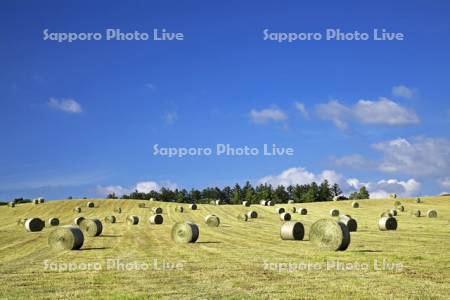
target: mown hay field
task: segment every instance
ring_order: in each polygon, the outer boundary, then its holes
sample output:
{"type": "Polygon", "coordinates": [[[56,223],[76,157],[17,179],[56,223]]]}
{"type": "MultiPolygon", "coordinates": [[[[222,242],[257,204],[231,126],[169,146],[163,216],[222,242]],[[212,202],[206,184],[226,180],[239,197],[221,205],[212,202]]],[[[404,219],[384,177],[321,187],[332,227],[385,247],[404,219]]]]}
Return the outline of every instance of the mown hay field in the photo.
{"type": "Polygon", "coordinates": [[[97,199],[50,201],[40,204],[19,204],[15,207],[0,207],[0,299],[89,299],[208,298],[341,299],[407,299],[448,299],[450,294],[450,197],[423,197],[423,203],[416,203],[415,199],[398,199],[406,209],[397,216],[398,226],[397,231],[380,231],[377,224],[381,213],[392,208],[394,200],[359,200],[359,208],[352,208],[351,201],[320,203],[284,204],[270,207],[257,205],[246,207],[242,205],[198,205],[198,210],[191,210],[186,203],[182,213],[174,211],[180,204],[147,201],[145,209],[137,206],[142,201],[97,199]],[[51,249],[48,245],[48,236],[55,228],[47,225],[42,232],[26,232],[23,225],[17,225],[18,219],[38,217],[46,221],[53,216],[59,218],[60,226],[70,224],[78,216],[100,219],[103,224],[102,234],[97,237],[86,236],[81,250],[61,251],[51,249]],[[321,218],[329,218],[332,207],[338,209],[341,215],[347,214],[358,221],[358,232],[351,232],[351,243],[346,251],[320,251],[308,240],[311,223],[321,218]],[[304,241],[280,240],[281,220],[275,208],[282,207],[291,212],[293,206],[307,208],[307,215],[292,213],[292,221],[302,221],[305,231],[304,241]],[[178,244],[171,240],[172,224],[185,220],[194,222],[199,226],[200,234],[196,243],[178,244]],[[162,207],[164,223],[160,225],[149,224],[148,220],[152,213],[152,207],[162,207]],[[220,225],[216,227],[206,226],[204,217],[213,214],[220,218],[220,225]],[[254,209],[259,217],[246,221],[238,220],[237,216],[254,209]],[[129,215],[139,216],[139,225],[128,225],[125,218],[129,215]],[[426,218],[426,212],[431,209],[437,210],[438,218],[426,218]],[[112,224],[103,220],[110,215],[117,216],[117,222],[112,224]],[[412,217],[411,213],[416,209],[421,209],[422,217],[412,217]],[[87,201],[95,202],[95,208],[87,208],[87,201]],[[74,207],[81,207],[81,213],[73,212],[74,207]],[[113,212],[118,206],[122,209],[121,213],[113,212]]]}

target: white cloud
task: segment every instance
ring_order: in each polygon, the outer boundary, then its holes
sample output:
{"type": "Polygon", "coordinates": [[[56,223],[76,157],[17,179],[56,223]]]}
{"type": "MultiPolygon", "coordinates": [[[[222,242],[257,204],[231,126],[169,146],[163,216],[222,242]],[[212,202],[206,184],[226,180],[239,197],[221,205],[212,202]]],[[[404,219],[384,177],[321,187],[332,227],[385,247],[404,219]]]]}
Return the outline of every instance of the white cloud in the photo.
{"type": "Polygon", "coordinates": [[[49,99],[48,104],[51,107],[55,109],[70,113],[81,113],[82,111],[81,105],[76,101],[73,99],[67,99],[63,98],[59,99],[53,97],[49,99]]]}
{"type": "Polygon", "coordinates": [[[443,138],[433,138],[418,137],[410,139],[400,138],[375,144],[372,146],[377,150],[383,152],[383,157],[379,167],[381,171],[389,173],[400,173],[417,176],[429,176],[448,175],[450,168],[450,141],[443,138]]]}
{"type": "Polygon", "coordinates": [[[416,195],[420,191],[421,183],[413,179],[403,181],[396,179],[385,179],[374,182],[363,182],[356,178],[345,178],[343,175],[332,170],[325,170],[318,174],[312,173],[301,167],[297,167],[295,168],[290,168],[277,175],[272,175],[266,176],[258,180],[258,184],[270,184],[274,186],[281,185],[287,186],[299,184],[299,185],[312,183],[313,181],[319,183],[326,179],[331,184],[335,183],[339,184],[344,193],[348,194],[353,191],[357,191],[361,187],[365,185],[371,195],[371,198],[386,198],[390,193],[395,193],[403,197],[416,195]]]}
{"type": "Polygon", "coordinates": [[[268,123],[266,122],[273,121],[283,121],[287,119],[287,117],[285,113],[281,110],[275,107],[271,108],[265,109],[258,111],[254,109],[251,110],[249,116],[252,122],[259,124],[268,123]]]}
{"type": "Polygon", "coordinates": [[[138,182],[132,187],[124,187],[120,185],[101,186],[97,186],[96,192],[100,195],[106,195],[110,193],[114,193],[118,196],[122,196],[124,194],[128,194],[136,191],[144,193],[148,193],[152,191],[159,191],[163,187],[167,188],[174,189],[178,188],[178,185],[169,181],[164,181],[159,183],[154,181],[141,181],[143,182],[138,182]]]}
{"type": "Polygon", "coordinates": [[[334,163],[338,166],[343,167],[348,167],[357,169],[359,168],[363,168],[367,167],[371,165],[371,162],[369,161],[363,156],[359,154],[351,154],[353,155],[349,155],[338,158],[333,159],[334,163]]]}
{"type": "Polygon", "coordinates": [[[165,112],[163,116],[163,118],[166,124],[173,124],[178,118],[178,116],[176,112],[165,112]]]}
{"type": "Polygon", "coordinates": [[[295,102],[295,106],[296,108],[304,118],[309,119],[309,114],[304,104],[304,103],[299,102],[295,102]]]}
{"type": "Polygon", "coordinates": [[[331,120],[339,129],[346,129],[350,121],[356,121],[365,124],[381,124],[393,126],[396,126],[419,123],[419,118],[413,110],[406,108],[395,102],[383,97],[376,101],[374,101],[361,99],[355,104],[351,106],[342,105],[338,100],[332,100],[327,103],[318,105],[316,110],[320,117],[326,120],[331,120]]]}
{"type": "Polygon", "coordinates": [[[446,188],[450,188],[450,177],[446,177],[444,178],[440,178],[438,181],[439,185],[442,187],[446,188]]]}
{"type": "Polygon", "coordinates": [[[414,90],[403,85],[397,85],[392,88],[392,95],[398,97],[406,98],[409,99],[413,98],[415,94],[414,90]]]}

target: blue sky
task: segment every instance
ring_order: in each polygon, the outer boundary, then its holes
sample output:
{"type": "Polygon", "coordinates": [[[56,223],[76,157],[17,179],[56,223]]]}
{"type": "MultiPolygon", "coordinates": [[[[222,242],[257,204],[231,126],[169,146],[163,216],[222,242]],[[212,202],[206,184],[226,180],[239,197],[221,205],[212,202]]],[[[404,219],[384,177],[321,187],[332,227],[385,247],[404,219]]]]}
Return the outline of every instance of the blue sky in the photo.
{"type": "Polygon", "coordinates": [[[126,192],[138,188],[144,191],[165,186],[185,188],[228,185],[249,180],[255,183],[290,184],[326,179],[340,183],[346,192],[365,184],[375,197],[394,192],[407,196],[434,194],[450,190],[450,3],[446,1],[379,1],[372,4],[355,1],[300,3],[296,1],[228,1],[223,3],[206,1],[134,1],[121,5],[109,2],[1,1],[0,9],[0,199],[43,196],[50,199],[104,195],[107,191],[126,192]],[[218,143],[261,148],[264,143],[294,148],[295,155],[274,157],[193,156],[174,158],[153,155],[153,145],[158,144],[162,147],[215,147],[218,143]],[[323,32],[329,28],[339,28],[345,32],[371,32],[376,28],[405,34],[404,41],[299,41],[291,43],[263,40],[263,29],[273,32],[323,32]],[[184,34],[184,41],[75,41],[71,43],[43,40],[43,29],[53,32],[103,32],[108,28],[118,28],[124,32],[138,31],[152,33],[155,28],[184,34]]]}

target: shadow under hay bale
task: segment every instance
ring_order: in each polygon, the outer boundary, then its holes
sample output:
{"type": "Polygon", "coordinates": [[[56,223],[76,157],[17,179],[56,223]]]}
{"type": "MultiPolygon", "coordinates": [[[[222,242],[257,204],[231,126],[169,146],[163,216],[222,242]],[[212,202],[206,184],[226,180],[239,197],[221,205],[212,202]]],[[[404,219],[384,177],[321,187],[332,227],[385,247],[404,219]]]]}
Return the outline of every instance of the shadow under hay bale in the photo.
{"type": "Polygon", "coordinates": [[[65,225],[67,226],[62,226],[52,231],[49,236],[48,241],[49,246],[53,249],[58,250],[77,250],[81,248],[84,242],[84,237],[83,233],[80,228],[69,225],[65,225]]]}
{"type": "Polygon", "coordinates": [[[280,236],[282,240],[303,240],[305,231],[304,232],[304,227],[302,223],[293,221],[288,221],[290,222],[286,222],[281,226],[280,231],[280,236]]]}
{"type": "Polygon", "coordinates": [[[343,251],[347,249],[350,243],[350,233],[347,227],[342,223],[329,219],[321,219],[312,224],[310,229],[309,238],[312,244],[316,245],[320,250],[335,251],[343,251]]]}
{"type": "Polygon", "coordinates": [[[172,227],[171,234],[172,240],[177,243],[195,243],[197,240],[199,236],[199,228],[196,224],[189,222],[179,222],[181,223],[177,223],[172,227]]]}

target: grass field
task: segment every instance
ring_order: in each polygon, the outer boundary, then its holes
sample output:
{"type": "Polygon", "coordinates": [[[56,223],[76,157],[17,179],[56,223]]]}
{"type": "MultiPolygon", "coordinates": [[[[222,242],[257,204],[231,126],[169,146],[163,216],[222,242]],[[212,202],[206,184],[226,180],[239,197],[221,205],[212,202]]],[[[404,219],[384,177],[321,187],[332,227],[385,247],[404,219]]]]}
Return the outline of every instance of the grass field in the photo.
{"type": "Polygon", "coordinates": [[[42,204],[20,204],[13,208],[0,206],[0,299],[87,299],[210,298],[339,299],[450,299],[450,197],[423,198],[424,203],[417,204],[413,199],[399,199],[407,210],[397,217],[399,226],[397,231],[379,231],[377,225],[380,213],[393,207],[393,200],[361,200],[357,209],[351,207],[351,201],[324,203],[294,204],[308,209],[308,215],[293,214],[293,220],[301,221],[305,225],[306,233],[304,241],[282,241],[279,235],[280,221],[274,207],[289,208],[295,205],[279,205],[272,207],[255,206],[249,207],[225,205],[221,206],[200,205],[196,211],[189,210],[186,204],[184,213],[174,212],[177,204],[146,201],[146,208],[138,208],[138,200],[106,200],[100,199],[52,201],[42,204]],[[113,214],[118,216],[119,224],[104,224],[103,234],[99,237],[86,237],[82,250],[58,252],[50,249],[46,242],[52,229],[47,226],[42,232],[30,233],[17,223],[18,218],[39,217],[47,221],[49,217],[58,216],[63,224],[70,224],[76,216],[97,217],[103,221],[104,217],[113,214]],[[350,246],[346,252],[320,252],[308,240],[308,228],[317,219],[329,216],[329,209],[337,207],[344,214],[351,214],[358,222],[358,232],[352,232],[350,246]],[[176,244],[171,240],[170,233],[173,223],[183,220],[192,220],[200,226],[200,237],[196,244],[176,244]],[[148,220],[153,206],[164,208],[164,225],[149,225],[148,220]],[[424,214],[429,209],[438,210],[438,219],[410,217],[410,212],[418,207],[424,214]],[[235,216],[250,209],[258,211],[259,217],[248,222],[238,221],[235,216]],[[203,217],[211,213],[218,215],[222,224],[216,228],[206,227],[203,217]],[[135,226],[126,225],[125,218],[131,214],[140,215],[140,224],[135,226]],[[98,207],[88,209],[85,204],[93,200],[98,207]],[[71,263],[75,270],[57,271],[71,263]],[[76,206],[83,207],[80,215],[71,211],[76,206]],[[122,207],[122,214],[113,213],[114,207],[122,207]],[[333,267],[338,262],[347,266],[333,267]],[[124,271],[126,263],[131,263],[124,271]]]}

